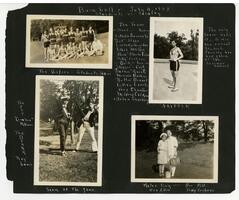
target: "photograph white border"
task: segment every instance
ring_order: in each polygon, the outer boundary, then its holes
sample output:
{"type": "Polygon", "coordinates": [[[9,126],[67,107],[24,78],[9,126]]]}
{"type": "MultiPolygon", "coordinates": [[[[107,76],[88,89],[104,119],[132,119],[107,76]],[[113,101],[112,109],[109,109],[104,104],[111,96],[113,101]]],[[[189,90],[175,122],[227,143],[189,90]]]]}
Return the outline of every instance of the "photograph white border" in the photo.
{"type": "Polygon", "coordinates": [[[204,25],[204,19],[201,17],[150,17],[150,34],[149,55],[149,103],[152,104],[168,104],[166,103],[173,104],[202,104],[202,99],[203,81],[202,83],[203,77],[203,37],[204,33],[203,29],[204,25]],[[198,50],[198,62],[199,70],[198,68],[197,93],[197,98],[195,101],[189,100],[156,100],[153,98],[154,74],[154,36],[155,30],[154,25],[155,27],[155,22],[166,21],[173,21],[171,22],[178,21],[178,20],[183,21],[186,23],[191,23],[197,21],[200,25],[200,33],[198,50]]]}
{"type": "Polygon", "coordinates": [[[39,185],[60,186],[102,186],[102,168],[103,146],[103,101],[104,93],[103,95],[104,87],[104,77],[102,76],[74,76],[54,75],[36,75],[36,79],[35,80],[36,84],[35,89],[35,126],[34,135],[35,133],[34,146],[34,185],[39,185]],[[95,81],[99,81],[99,112],[98,125],[99,123],[98,130],[98,142],[97,163],[97,181],[95,182],[53,182],[39,181],[39,134],[40,108],[40,80],[62,80],[95,81]]]}
{"type": "Polygon", "coordinates": [[[25,64],[26,68],[65,68],[70,69],[74,68],[81,69],[112,69],[113,44],[113,16],[95,16],[73,15],[37,15],[31,14],[33,15],[27,15],[26,18],[26,45],[25,64]],[[62,62],[54,63],[44,63],[42,60],[42,63],[31,63],[30,60],[30,36],[31,24],[31,20],[36,20],[39,19],[60,20],[91,20],[98,21],[105,20],[109,21],[108,45],[108,63],[88,63],[60,63],[62,62]]]}
{"type": "Polygon", "coordinates": [[[132,115],[131,118],[131,182],[136,182],[157,183],[163,183],[167,182],[172,183],[218,183],[218,148],[219,120],[219,116],[180,116],[158,115],[132,115]],[[214,131],[214,149],[213,178],[211,179],[177,179],[173,178],[169,179],[163,178],[165,179],[159,178],[160,179],[154,178],[136,178],[135,175],[135,164],[136,160],[135,156],[136,152],[135,150],[136,146],[135,137],[136,137],[135,132],[136,130],[135,125],[137,120],[212,120],[215,122],[214,131]]]}

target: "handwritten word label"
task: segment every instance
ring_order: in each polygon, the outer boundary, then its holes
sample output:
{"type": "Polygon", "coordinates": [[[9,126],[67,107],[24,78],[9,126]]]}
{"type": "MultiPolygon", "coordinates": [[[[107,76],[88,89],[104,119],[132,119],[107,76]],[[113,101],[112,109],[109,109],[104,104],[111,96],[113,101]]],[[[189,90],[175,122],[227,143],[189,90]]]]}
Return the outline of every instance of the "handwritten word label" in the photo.
{"type": "Polygon", "coordinates": [[[189,183],[185,184],[185,186],[186,192],[193,193],[213,193],[215,190],[211,188],[208,188],[206,184],[201,183],[195,184],[190,184],[189,183]]]}
{"type": "Polygon", "coordinates": [[[77,7],[78,14],[91,14],[105,16],[133,16],[137,15],[146,16],[151,16],[155,15],[157,16],[161,16],[162,13],[166,13],[170,11],[170,7],[166,6],[156,6],[152,8],[152,7],[145,6],[141,7],[137,6],[129,6],[120,8],[116,7],[105,7],[101,6],[88,8],[81,6],[77,7]]]}
{"type": "Polygon", "coordinates": [[[154,193],[159,192],[170,192],[172,188],[173,187],[169,184],[165,184],[163,183],[159,184],[145,183],[144,182],[143,187],[149,192],[156,192],[154,193]]]}

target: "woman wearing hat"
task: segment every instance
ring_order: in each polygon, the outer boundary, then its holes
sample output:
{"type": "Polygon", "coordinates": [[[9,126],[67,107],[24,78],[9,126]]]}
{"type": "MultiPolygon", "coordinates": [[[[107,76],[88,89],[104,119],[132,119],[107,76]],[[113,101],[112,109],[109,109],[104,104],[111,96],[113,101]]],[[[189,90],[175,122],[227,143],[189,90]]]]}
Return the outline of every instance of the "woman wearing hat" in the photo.
{"type": "Polygon", "coordinates": [[[167,143],[166,138],[167,140],[167,135],[166,133],[162,133],[160,136],[161,139],[159,140],[157,149],[158,155],[157,163],[159,164],[159,175],[160,177],[164,177],[164,167],[166,163],[167,165],[168,159],[168,150],[167,143]]]}

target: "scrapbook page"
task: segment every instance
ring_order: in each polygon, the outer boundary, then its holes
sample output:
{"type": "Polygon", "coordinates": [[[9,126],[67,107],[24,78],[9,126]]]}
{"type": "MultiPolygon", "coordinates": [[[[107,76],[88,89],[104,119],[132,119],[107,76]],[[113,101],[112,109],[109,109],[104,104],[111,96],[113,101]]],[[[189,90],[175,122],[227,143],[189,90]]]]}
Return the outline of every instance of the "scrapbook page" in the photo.
{"type": "Polygon", "coordinates": [[[235,8],[233,4],[29,4],[25,8],[8,12],[6,35],[6,129],[7,139],[6,144],[7,178],[13,182],[13,192],[18,193],[231,193],[235,187],[235,8]]]}

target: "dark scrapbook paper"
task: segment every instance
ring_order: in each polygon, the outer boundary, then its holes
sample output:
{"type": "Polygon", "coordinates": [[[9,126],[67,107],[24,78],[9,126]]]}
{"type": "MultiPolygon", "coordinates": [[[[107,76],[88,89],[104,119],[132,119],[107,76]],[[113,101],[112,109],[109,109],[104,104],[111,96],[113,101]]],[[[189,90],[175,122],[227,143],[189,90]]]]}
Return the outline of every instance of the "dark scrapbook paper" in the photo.
{"type": "MultiPolygon", "coordinates": [[[[235,186],[235,8],[233,4],[30,4],[22,9],[9,12],[7,20],[6,43],[6,123],[7,139],[6,143],[7,179],[14,181],[14,192],[19,193],[227,193],[233,191],[235,186]],[[35,108],[35,91],[36,83],[35,79],[36,75],[75,76],[104,76],[103,99],[102,163],[101,186],[55,185],[34,185],[34,148],[35,108]],[[145,180],[138,182],[131,182],[132,142],[131,121],[131,115],[188,116],[218,116],[218,164],[217,183],[206,183],[185,181],[180,183],[172,179],[161,182],[157,177],[157,181],[149,182],[145,180]],[[149,49],[150,43],[150,17],[164,17],[203,18],[202,79],[202,104],[186,103],[149,103],[148,94],[149,90],[150,58],[152,54],[149,49]],[[60,63],[55,66],[49,66],[43,61],[37,67],[26,67],[26,34],[27,28],[26,15],[56,15],[97,16],[113,16],[112,63],[112,69],[103,69],[96,63],[94,69],[82,68],[80,63],[78,67],[66,68],[64,64],[60,63]]],[[[144,148],[146,158],[142,159],[142,163],[146,162],[148,158],[156,154],[156,148],[144,148]]],[[[149,179],[147,173],[153,174],[152,164],[156,164],[156,155],[155,160],[146,170],[144,179],[149,179]]],[[[163,124],[166,119],[152,119],[151,122],[158,121],[163,124]]],[[[157,135],[153,140],[145,139],[153,144],[159,139],[157,135]]]]}

